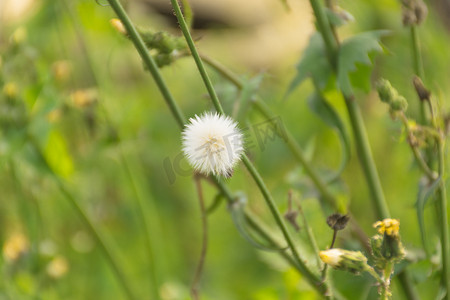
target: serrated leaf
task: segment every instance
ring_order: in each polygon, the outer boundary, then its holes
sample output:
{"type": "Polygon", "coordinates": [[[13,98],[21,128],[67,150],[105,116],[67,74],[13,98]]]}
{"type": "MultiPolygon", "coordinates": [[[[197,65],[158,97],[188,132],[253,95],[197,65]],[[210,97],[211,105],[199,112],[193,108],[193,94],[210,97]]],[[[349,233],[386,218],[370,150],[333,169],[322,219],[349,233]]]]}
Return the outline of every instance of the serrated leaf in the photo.
{"type": "Polygon", "coordinates": [[[419,225],[423,246],[427,253],[429,253],[427,244],[427,240],[425,227],[424,220],[424,210],[427,203],[430,198],[438,188],[442,177],[440,177],[430,184],[420,184],[416,203],[416,208],[419,225]]]}
{"type": "Polygon", "coordinates": [[[335,110],[322,96],[317,93],[313,93],[308,99],[308,104],[311,110],[326,124],[337,132],[341,145],[342,152],[340,165],[338,169],[327,181],[332,182],[339,178],[340,175],[344,170],[349,160],[350,156],[350,138],[342,120],[339,115],[335,110]]]}
{"type": "Polygon", "coordinates": [[[353,94],[353,88],[354,87],[364,89],[369,84],[370,87],[370,77],[372,62],[370,54],[381,52],[383,51],[380,41],[381,36],[385,35],[389,32],[384,30],[375,31],[365,32],[357,35],[345,40],[340,47],[338,55],[338,69],[337,82],[344,95],[349,96],[353,94]],[[357,78],[357,81],[351,79],[357,78]],[[352,87],[352,83],[355,85],[352,87]]]}
{"type": "Polygon", "coordinates": [[[324,43],[322,37],[316,32],[310,39],[309,43],[302,55],[301,59],[296,68],[297,72],[288,89],[285,96],[286,97],[306,79],[311,76],[313,80],[321,89],[325,87],[332,73],[327,56],[324,43]]]}

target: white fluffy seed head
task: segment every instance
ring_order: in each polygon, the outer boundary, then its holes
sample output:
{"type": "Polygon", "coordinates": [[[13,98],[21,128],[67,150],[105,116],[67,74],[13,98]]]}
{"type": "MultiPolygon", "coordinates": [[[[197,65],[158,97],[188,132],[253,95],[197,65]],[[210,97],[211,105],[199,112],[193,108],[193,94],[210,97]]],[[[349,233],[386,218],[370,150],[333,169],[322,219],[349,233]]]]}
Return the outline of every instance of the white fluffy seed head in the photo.
{"type": "Polygon", "coordinates": [[[183,151],[190,165],[198,172],[207,175],[211,174],[229,177],[235,165],[240,159],[243,152],[243,136],[241,132],[237,127],[237,123],[229,117],[215,113],[207,112],[202,115],[190,118],[190,122],[185,128],[182,134],[183,151]]]}

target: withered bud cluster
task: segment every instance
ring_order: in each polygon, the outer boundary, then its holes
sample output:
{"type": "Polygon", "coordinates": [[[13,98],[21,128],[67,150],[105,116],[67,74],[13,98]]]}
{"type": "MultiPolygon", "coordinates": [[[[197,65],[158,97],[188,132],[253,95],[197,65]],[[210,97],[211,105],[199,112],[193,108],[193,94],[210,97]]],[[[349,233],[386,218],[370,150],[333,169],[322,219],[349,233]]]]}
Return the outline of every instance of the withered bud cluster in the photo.
{"type": "Polygon", "coordinates": [[[425,3],[421,0],[402,0],[402,20],[404,26],[409,26],[420,25],[425,19],[428,13],[428,9],[425,3]]]}

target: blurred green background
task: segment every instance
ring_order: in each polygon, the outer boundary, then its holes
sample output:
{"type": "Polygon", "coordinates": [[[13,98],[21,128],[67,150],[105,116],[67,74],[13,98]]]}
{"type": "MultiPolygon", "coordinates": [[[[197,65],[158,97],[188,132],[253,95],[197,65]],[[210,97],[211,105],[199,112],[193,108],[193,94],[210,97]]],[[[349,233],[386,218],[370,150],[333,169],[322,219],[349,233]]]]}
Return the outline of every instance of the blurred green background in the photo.
{"type": "MultiPolygon", "coordinates": [[[[131,43],[114,30],[108,21],[116,16],[102,1],[2,0],[0,9],[0,115],[1,121],[0,164],[0,240],[4,250],[1,264],[0,299],[123,299],[124,295],[97,245],[40,161],[39,156],[27,140],[26,127],[57,174],[63,178],[72,194],[86,211],[117,257],[139,299],[190,299],[189,290],[200,254],[201,242],[200,211],[191,173],[185,161],[180,160],[180,131],[131,43]],[[140,213],[145,215],[151,237],[148,245],[140,213]],[[141,211],[136,197],[144,199],[141,211]]],[[[325,174],[338,167],[341,152],[337,135],[309,110],[306,100],[313,88],[309,81],[283,99],[302,51],[315,27],[308,1],[288,1],[292,9],[288,13],[279,1],[194,1],[193,6],[196,18],[193,34],[201,51],[218,60],[247,79],[260,77],[257,93],[273,108],[282,125],[292,132],[315,166],[325,174]]],[[[238,233],[223,202],[209,217],[209,247],[201,283],[201,299],[248,299],[261,300],[284,299],[319,299],[314,291],[275,254],[257,250],[238,233]]],[[[367,95],[361,92],[357,96],[363,112],[373,151],[392,216],[401,221],[401,233],[406,248],[413,253],[421,246],[415,203],[420,172],[412,163],[412,156],[398,123],[391,120],[387,111],[374,92],[367,95]]],[[[388,29],[391,33],[383,39],[385,54],[376,58],[373,78],[386,77],[409,100],[409,116],[416,116],[418,103],[411,82],[413,74],[409,31],[402,26],[400,4],[393,0],[344,0],[338,4],[353,15],[355,20],[339,30],[342,37],[369,30],[388,29]]],[[[332,235],[318,204],[316,193],[281,138],[268,139],[261,148],[255,134],[255,125],[266,120],[250,110],[245,124],[249,155],[259,169],[282,211],[286,211],[288,190],[293,189],[295,198],[300,201],[321,249],[328,247],[332,235]]],[[[445,109],[450,91],[449,31],[438,12],[440,3],[432,2],[429,8],[429,16],[419,31],[422,43],[426,81],[445,109]]],[[[161,70],[176,99],[188,117],[213,109],[192,59],[184,57],[161,70]]],[[[376,220],[356,154],[354,150],[351,160],[336,191],[343,203],[349,206],[368,236],[375,234],[372,225],[376,220]]],[[[129,0],[124,3],[134,23],[179,35],[166,1],[158,2],[129,0]]],[[[280,235],[260,194],[246,170],[239,166],[227,184],[247,197],[247,208],[260,216],[276,235],[280,235]]],[[[351,299],[374,299],[377,289],[369,278],[333,270],[332,274],[342,294],[351,299]]],[[[410,267],[423,299],[430,299],[437,294],[438,279],[428,278],[434,264],[424,261],[410,267]]],[[[235,88],[210,69],[210,74],[227,112],[231,113],[238,94],[235,88]]],[[[309,265],[315,264],[312,250],[304,246],[305,233],[301,231],[297,239],[309,265]]],[[[338,238],[338,246],[351,249],[358,245],[345,230],[338,238]]],[[[217,192],[205,181],[205,199],[209,205],[217,192]]],[[[341,98],[337,95],[334,104],[345,121],[347,116],[341,98]]],[[[427,226],[436,242],[434,223],[428,208],[426,212],[427,226]]],[[[394,300],[402,294],[394,282],[394,300]]]]}

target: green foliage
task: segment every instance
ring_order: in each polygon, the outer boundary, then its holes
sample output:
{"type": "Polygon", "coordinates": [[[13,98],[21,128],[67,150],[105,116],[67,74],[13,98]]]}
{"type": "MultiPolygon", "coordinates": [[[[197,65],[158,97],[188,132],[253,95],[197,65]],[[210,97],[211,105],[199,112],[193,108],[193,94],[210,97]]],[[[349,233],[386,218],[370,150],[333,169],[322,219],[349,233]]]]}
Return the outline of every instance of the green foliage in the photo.
{"type": "Polygon", "coordinates": [[[334,129],[337,133],[340,141],[341,147],[341,161],[338,170],[327,179],[328,182],[332,182],[338,179],[341,174],[344,170],[350,158],[351,151],[350,142],[350,138],[346,128],[338,113],[335,110],[320,94],[314,93],[308,99],[308,104],[312,112],[313,112],[324,122],[330,127],[334,129]]]}
{"type": "Polygon", "coordinates": [[[294,91],[304,80],[310,77],[320,88],[324,88],[327,84],[332,73],[325,49],[325,46],[322,38],[320,34],[316,33],[311,36],[308,46],[303,53],[300,62],[296,65],[297,73],[290,85],[287,92],[287,95],[294,91]]]}
{"type": "Polygon", "coordinates": [[[339,50],[337,67],[338,66],[337,82],[339,87],[346,96],[352,96],[354,88],[359,88],[367,92],[370,90],[370,80],[372,61],[370,55],[374,53],[381,52],[383,49],[380,43],[380,38],[389,32],[385,30],[379,30],[377,31],[365,32],[349,38],[343,41],[339,50]]]}

